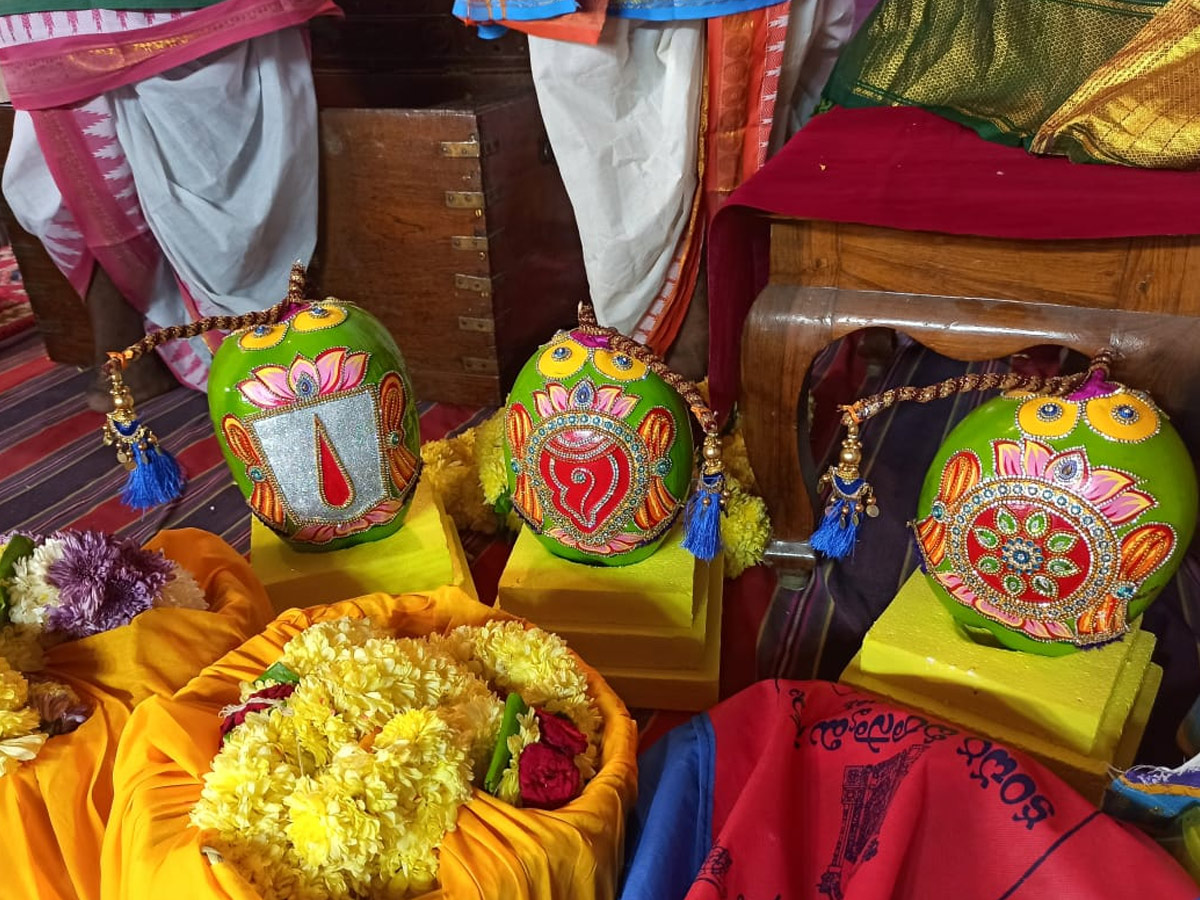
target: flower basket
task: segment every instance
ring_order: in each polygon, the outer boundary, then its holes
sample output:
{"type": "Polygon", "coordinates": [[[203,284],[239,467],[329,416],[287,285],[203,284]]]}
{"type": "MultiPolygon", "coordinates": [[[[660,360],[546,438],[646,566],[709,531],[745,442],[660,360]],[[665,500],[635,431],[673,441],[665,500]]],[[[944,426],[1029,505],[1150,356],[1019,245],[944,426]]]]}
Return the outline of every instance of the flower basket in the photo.
{"type": "MultiPolygon", "coordinates": [[[[137,709],[124,734],[114,775],[114,810],[104,848],[105,900],[144,898],[169,894],[173,900],[261,900],[262,895],[232,865],[206,849],[212,834],[191,825],[188,817],[201,795],[204,777],[221,745],[221,709],[238,702],[240,683],[256,679],[278,659],[288,641],[312,625],[345,617],[366,618],[395,636],[418,637],[511,616],[473,600],[456,588],[449,587],[430,593],[395,597],[377,594],[329,605],[285,612],[260,633],[207,668],[174,697],[156,697],[137,709]]],[[[615,897],[622,857],[625,818],[636,795],[636,727],[619,698],[595,671],[583,664],[589,690],[602,719],[600,759],[596,774],[575,799],[552,811],[514,807],[478,789],[458,811],[455,829],[447,833],[439,848],[439,887],[423,896],[443,898],[528,898],[561,897],[583,900],[615,897]]]]}
{"type": "Polygon", "coordinates": [[[125,626],[56,646],[46,652],[44,674],[71,687],[91,709],[91,716],[75,731],[48,739],[35,758],[0,778],[0,819],[4,824],[4,838],[0,843],[0,864],[6,897],[67,900],[100,898],[100,851],[112,803],[112,775],[119,737],[134,707],[148,697],[171,695],[208,664],[262,628],[272,614],[269,599],[246,561],[221,539],[206,532],[191,529],[163,532],[147,545],[188,569],[203,589],[210,609],[156,608],[140,614],[125,626]]]}

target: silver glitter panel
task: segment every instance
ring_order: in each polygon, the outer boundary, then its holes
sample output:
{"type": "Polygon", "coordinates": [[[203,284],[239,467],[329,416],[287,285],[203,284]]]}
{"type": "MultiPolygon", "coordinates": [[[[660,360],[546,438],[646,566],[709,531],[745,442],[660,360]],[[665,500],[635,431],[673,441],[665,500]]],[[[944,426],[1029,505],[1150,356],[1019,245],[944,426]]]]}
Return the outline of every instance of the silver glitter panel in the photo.
{"type": "Polygon", "coordinates": [[[342,522],[357,518],[385,498],[381,445],[377,427],[376,399],[368,388],[326,400],[308,403],[300,407],[267,414],[247,423],[255,437],[292,513],[296,518],[326,522],[342,522]],[[336,508],[323,502],[317,479],[317,445],[315,420],[318,415],[324,425],[329,442],[340,459],[353,487],[354,497],[346,507],[336,508]]]}

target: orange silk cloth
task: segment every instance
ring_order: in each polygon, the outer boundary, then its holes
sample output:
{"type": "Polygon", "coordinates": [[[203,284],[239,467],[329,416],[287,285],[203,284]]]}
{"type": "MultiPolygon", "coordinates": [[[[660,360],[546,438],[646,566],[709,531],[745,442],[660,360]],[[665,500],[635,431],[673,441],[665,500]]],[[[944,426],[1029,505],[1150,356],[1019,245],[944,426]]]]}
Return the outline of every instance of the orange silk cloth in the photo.
{"type": "Polygon", "coordinates": [[[37,757],[0,779],[0,897],[24,900],[96,900],[101,896],[101,846],[112,803],[112,774],[118,741],[134,706],[149,697],[171,695],[207,665],[263,628],[272,612],[268,596],[246,561],[221,539],[206,532],[191,529],[163,532],[146,546],[161,551],[189,571],[205,591],[210,610],[153,609],[139,615],[127,626],[55,647],[47,653],[45,674],[69,685],[92,709],[90,718],[73,733],[47,739],[37,757]]]}
{"type": "MultiPolygon", "coordinates": [[[[238,700],[240,682],[255,679],[280,656],[286,642],[312,624],[342,617],[367,617],[396,635],[419,636],[463,625],[477,625],[506,614],[477,603],[455,587],[447,587],[428,594],[393,597],[381,594],[281,614],[266,630],[213,664],[173,697],[154,697],[136,710],[123,735],[114,774],[115,800],[103,853],[104,900],[260,900],[260,895],[230,864],[205,858],[205,833],[189,825],[188,815],[200,796],[203,777],[219,747],[220,708],[238,700]]],[[[424,898],[479,898],[483,900],[558,898],[597,900],[615,897],[622,858],[625,816],[636,800],[636,727],[620,700],[595,671],[584,665],[591,691],[604,718],[600,770],[578,798],[556,811],[518,809],[480,792],[460,810],[456,830],[447,835],[440,850],[440,887],[424,898]]]]}

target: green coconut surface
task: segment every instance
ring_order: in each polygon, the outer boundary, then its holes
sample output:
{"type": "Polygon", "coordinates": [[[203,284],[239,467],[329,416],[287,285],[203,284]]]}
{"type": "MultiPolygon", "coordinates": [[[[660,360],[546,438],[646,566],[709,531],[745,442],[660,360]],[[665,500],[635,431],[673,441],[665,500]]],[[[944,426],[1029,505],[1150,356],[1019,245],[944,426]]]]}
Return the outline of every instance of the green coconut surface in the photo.
{"type": "MultiPolygon", "coordinates": [[[[208,394],[210,413],[224,457],[242,494],[248,501],[253,487],[245,464],[232,453],[223,435],[221,421],[229,413],[243,421],[268,412],[247,401],[237,386],[252,376],[252,370],[264,365],[277,365],[288,368],[299,355],[311,360],[330,348],[345,348],[350,352],[366,351],[370,354],[363,385],[378,385],[387,373],[399,373],[405,393],[405,408],[403,416],[404,444],[419,461],[420,437],[417,403],[402,355],[390,333],[374,316],[352,304],[330,300],[329,305],[343,308],[347,314],[346,320],[333,327],[305,332],[289,328],[282,340],[274,346],[261,349],[244,349],[238,344],[239,331],[224,340],[214,357],[209,380],[208,394]]],[[[303,551],[332,551],[388,537],[402,526],[414,493],[415,481],[408,491],[405,505],[391,522],[321,544],[301,543],[289,539],[301,527],[289,517],[284,530],[277,532],[295,549],[303,551]]],[[[399,494],[386,476],[384,482],[388,497],[399,494]]],[[[375,421],[363,421],[362,428],[375,429],[375,421]]]]}
{"type": "MultiPolygon", "coordinates": [[[[551,380],[560,383],[569,391],[584,380],[590,380],[597,389],[609,384],[620,386],[624,392],[638,397],[639,401],[624,422],[635,431],[653,408],[664,408],[675,422],[675,434],[666,454],[671,463],[670,470],[663,480],[665,487],[678,502],[674,517],[682,511],[693,474],[694,452],[688,407],[676,391],[659,376],[648,371],[643,379],[622,382],[610,378],[597,369],[590,357],[576,372],[562,378],[547,378],[538,371],[538,360],[544,350],[556,342],[551,342],[540,348],[520,371],[508,398],[508,409],[519,403],[529,411],[535,432],[541,422],[534,399],[534,392],[543,390],[551,380]]],[[[671,529],[666,528],[654,539],[625,553],[602,555],[587,553],[559,542],[544,532],[558,523],[560,514],[544,506],[542,528],[525,517],[521,510],[516,511],[550,552],[565,559],[587,564],[616,566],[636,563],[652,555],[671,529]]],[[[516,476],[513,466],[513,449],[505,438],[505,461],[510,497],[515,490],[516,476]]],[[[630,511],[626,531],[640,531],[630,511]]]]}
{"type": "MultiPolygon", "coordinates": [[[[1077,448],[1086,450],[1090,466],[1121,470],[1139,479],[1133,488],[1153,496],[1157,505],[1141,513],[1133,521],[1113,527],[1118,541],[1134,529],[1148,523],[1164,523],[1176,529],[1176,543],[1166,561],[1145,580],[1128,604],[1129,621],[1140,615],[1175,574],[1192,539],[1197,515],[1197,481],[1190,455],[1175,429],[1161,412],[1162,421],[1158,433],[1137,444],[1113,441],[1092,430],[1084,419],[1082,404],[1079,419],[1071,431],[1059,438],[1029,436],[1057,453],[1077,448]]],[[[1019,442],[1025,437],[1017,424],[1017,411],[1024,398],[1000,396],[984,404],[964,418],[943,443],[927,473],[918,502],[917,520],[927,519],[938,492],[943,469],[953,454],[964,449],[973,451],[981,462],[983,480],[995,475],[992,446],[994,440],[1008,439],[1019,442]]],[[[969,629],[986,629],[1005,647],[1046,655],[1065,655],[1081,648],[1067,641],[1041,642],[991,619],[957,601],[931,576],[930,585],[954,616],[969,629]]],[[[953,571],[949,554],[933,571],[941,573],[953,571]]]]}

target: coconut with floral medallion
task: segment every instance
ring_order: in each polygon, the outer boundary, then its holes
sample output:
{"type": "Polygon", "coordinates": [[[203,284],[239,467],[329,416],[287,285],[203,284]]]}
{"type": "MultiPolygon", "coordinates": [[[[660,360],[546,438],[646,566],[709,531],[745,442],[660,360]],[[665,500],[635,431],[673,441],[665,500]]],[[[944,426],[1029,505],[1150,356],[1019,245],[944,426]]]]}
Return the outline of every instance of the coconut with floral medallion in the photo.
{"type": "Polygon", "coordinates": [[[1053,656],[1118,640],[1172,577],[1191,541],[1197,512],[1197,482],[1190,455],[1174,428],[1148,395],[1107,380],[1099,372],[1066,398],[1013,392],[991,400],[967,416],[948,436],[927,474],[920,497],[915,532],[925,571],[938,596],[964,625],[987,629],[1005,646],[1053,656]]]}

